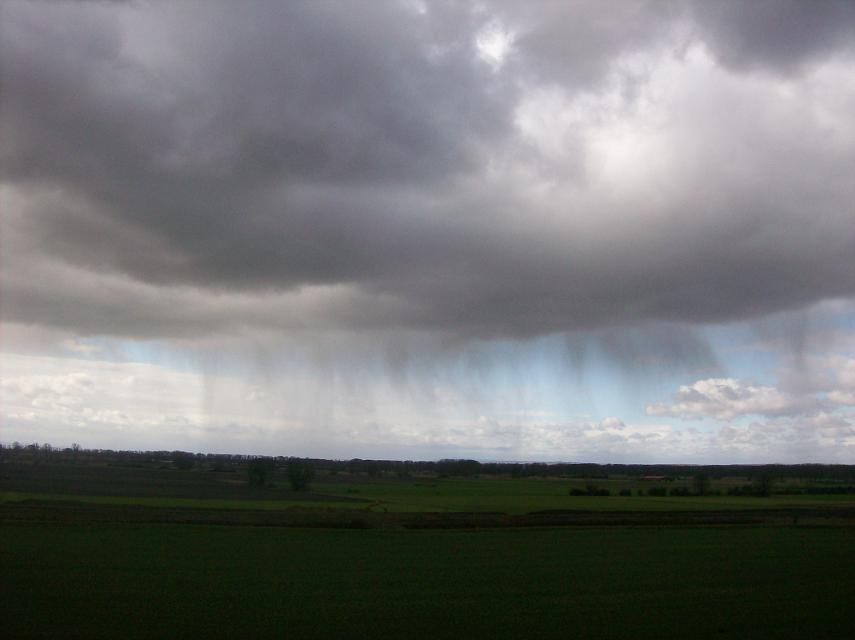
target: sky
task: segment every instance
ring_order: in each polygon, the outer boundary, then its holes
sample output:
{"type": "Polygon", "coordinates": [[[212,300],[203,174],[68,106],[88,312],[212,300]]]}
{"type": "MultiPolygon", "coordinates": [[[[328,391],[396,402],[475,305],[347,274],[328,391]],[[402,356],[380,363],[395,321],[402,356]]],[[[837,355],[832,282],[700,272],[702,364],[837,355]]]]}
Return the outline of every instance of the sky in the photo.
{"type": "Polygon", "coordinates": [[[2,0],[0,18],[0,441],[89,447],[360,458],[659,463],[855,462],[855,3],[848,1],[484,1],[22,2],[2,0]]]}

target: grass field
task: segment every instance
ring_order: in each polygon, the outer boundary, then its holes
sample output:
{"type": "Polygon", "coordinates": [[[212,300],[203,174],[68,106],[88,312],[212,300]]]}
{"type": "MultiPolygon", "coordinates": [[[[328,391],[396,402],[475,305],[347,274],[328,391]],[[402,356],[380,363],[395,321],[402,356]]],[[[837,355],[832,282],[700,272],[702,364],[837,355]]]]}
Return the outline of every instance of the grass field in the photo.
{"type": "Polygon", "coordinates": [[[855,532],[852,528],[764,527],[548,529],[466,532],[414,532],[299,530],[274,528],[132,524],[55,525],[30,523],[3,525],[0,534],[5,637],[216,637],[377,638],[381,637],[490,638],[836,638],[855,637],[855,618],[850,610],[855,594],[855,532]]]}
{"type": "MultiPolygon", "coordinates": [[[[0,503],[20,500],[65,501],[84,503],[142,505],[149,507],[276,510],[297,507],[341,508],[394,512],[496,512],[519,514],[545,510],[650,511],[677,511],[792,508],[797,507],[855,507],[855,495],[775,495],[767,498],[719,495],[698,497],[611,496],[607,497],[569,496],[572,487],[584,487],[589,481],[582,479],[485,477],[469,478],[403,478],[381,479],[343,475],[317,477],[310,492],[292,492],[283,476],[276,477],[274,486],[259,488],[248,487],[245,474],[150,468],[135,468],[101,465],[58,465],[7,464],[1,469],[6,479],[0,479],[0,503]]],[[[598,486],[608,488],[615,494],[622,488],[649,490],[651,484],[627,478],[592,481],[598,486]]],[[[687,479],[670,485],[687,484],[687,479]]]]}
{"type": "Polygon", "coordinates": [[[287,500],[241,499],[151,497],[100,495],[52,494],[23,492],[0,492],[0,504],[28,501],[63,503],[63,502],[100,505],[126,505],[180,509],[196,509],[200,508],[219,509],[274,510],[298,507],[306,508],[311,507],[344,509],[370,505],[370,503],[361,504],[353,501],[325,499],[321,501],[308,499],[302,500],[297,499],[287,500]]]}
{"type": "MultiPolygon", "coordinates": [[[[279,470],[271,486],[251,487],[245,473],[171,468],[160,462],[143,466],[56,463],[46,460],[3,462],[0,471],[0,600],[3,605],[3,637],[220,637],[375,638],[387,636],[446,638],[855,638],[855,618],[848,609],[855,596],[855,495],[724,496],[720,491],[747,478],[720,479],[716,496],[656,497],[636,493],[651,486],[633,477],[598,479],[493,476],[447,477],[440,474],[398,477],[353,473],[319,474],[309,491],[293,491],[279,470]],[[570,496],[570,489],[591,484],[610,489],[612,496],[570,496]],[[629,487],[632,497],[615,495],[629,487]]],[[[669,486],[689,485],[684,477],[669,486]]]]}
{"type": "MultiPolygon", "coordinates": [[[[349,509],[359,511],[387,511],[393,513],[432,512],[496,512],[518,514],[549,510],[590,511],[649,511],[654,512],[677,511],[709,511],[771,509],[798,507],[855,507],[855,496],[775,496],[767,498],[719,496],[689,497],[645,497],[544,495],[502,492],[505,487],[491,483],[496,494],[466,495],[465,486],[473,483],[451,481],[449,487],[428,495],[417,492],[407,492],[406,486],[390,492],[386,487],[365,488],[362,501],[348,501],[348,494],[327,494],[324,501],[298,499],[300,495],[279,500],[255,498],[185,498],[32,493],[17,491],[0,492],[0,503],[28,500],[93,504],[131,505],[172,508],[281,510],[302,507],[349,509]]],[[[507,482],[525,484],[524,479],[507,482]]]]}
{"type": "Polygon", "coordinates": [[[616,495],[601,497],[568,495],[570,486],[584,486],[584,482],[552,479],[472,478],[468,479],[441,479],[426,481],[390,481],[364,482],[357,485],[327,481],[315,485],[316,491],[334,495],[358,497],[381,503],[391,511],[499,511],[509,513],[527,513],[532,511],[560,509],[623,511],[627,510],[658,511],[778,508],[809,506],[855,506],[855,495],[827,496],[773,496],[768,498],[723,496],[663,497],[640,496],[624,497],[616,495]]]}

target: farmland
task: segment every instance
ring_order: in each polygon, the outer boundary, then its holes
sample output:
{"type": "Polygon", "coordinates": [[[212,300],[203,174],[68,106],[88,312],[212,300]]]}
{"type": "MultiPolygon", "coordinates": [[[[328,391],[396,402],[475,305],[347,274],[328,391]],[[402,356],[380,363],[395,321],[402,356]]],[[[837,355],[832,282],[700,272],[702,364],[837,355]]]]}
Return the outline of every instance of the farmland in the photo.
{"type": "Polygon", "coordinates": [[[832,479],[780,477],[769,496],[729,495],[730,488],[748,485],[751,477],[714,477],[707,495],[693,495],[691,474],[664,480],[676,495],[650,495],[651,482],[626,473],[586,477],[492,474],[453,475],[425,471],[397,474],[319,468],[308,490],[290,488],[284,465],[274,466],[264,486],[251,486],[245,469],[249,463],[179,465],[163,458],[129,464],[107,453],[75,459],[7,452],[0,467],[0,561],[8,637],[175,637],[257,635],[370,638],[393,634],[424,637],[729,638],[837,638],[855,635],[855,618],[847,608],[855,595],[855,497],[847,492],[846,468],[832,479]]]}
{"type": "MultiPolygon", "coordinates": [[[[648,512],[831,508],[838,507],[855,508],[855,493],[810,494],[789,492],[785,489],[805,485],[802,479],[783,480],[770,496],[729,495],[727,490],[751,482],[747,477],[725,477],[712,481],[709,495],[693,495],[691,474],[662,482],[649,482],[629,475],[591,478],[544,476],[516,477],[499,474],[478,474],[459,476],[425,472],[402,475],[385,473],[319,471],[308,491],[293,491],[281,466],[274,469],[266,486],[249,486],[244,463],[230,466],[226,472],[212,470],[211,466],[199,464],[184,470],[169,461],[152,461],[130,465],[102,455],[75,462],[58,456],[32,459],[23,454],[12,455],[0,466],[0,502],[39,501],[134,505],[151,507],[277,510],[299,507],[338,508],[374,512],[493,512],[520,515],[537,511],[639,511],[648,512]],[[651,495],[654,488],[666,489],[671,493],[681,489],[687,495],[651,495]],[[593,487],[610,495],[570,495],[593,487]]],[[[835,483],[846,488],[846,478],[835,483]]]]}
{"type": "Polygon", "coordinates": [[[51,525],[18,523],[0,529],[6,631],[13,637],[40,636],[217,637],[255,634],[303,637],[380,637],[388,634],[427,637],[502,637],[651,638],[674,637],[721,638],[852,637],[855,625],[849,606],[855,597],[855,530],[847,528],[760,527],[712,528],[617,528],[415,532],[301,530],[264,527],[204,527],[144,524],[51,525]]]}

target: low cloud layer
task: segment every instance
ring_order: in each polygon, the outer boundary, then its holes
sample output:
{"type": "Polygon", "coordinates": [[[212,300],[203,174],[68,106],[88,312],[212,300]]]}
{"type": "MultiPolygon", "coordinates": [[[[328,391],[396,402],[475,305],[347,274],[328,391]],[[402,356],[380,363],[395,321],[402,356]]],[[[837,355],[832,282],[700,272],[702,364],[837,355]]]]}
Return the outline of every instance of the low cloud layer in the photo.
{"type": "Polygon", "coordinates": [[[855,293],[855,182],[853,7],[848,3],[623,3],[619,8],[588,2],[562,4],[373,2],[356,12],[351,3],[253,3],[249,9],[229,3],[39,3],[5,2],[0,37],[2,76],[2,320],[8,323],[43,325],[80,334],[164,339],[254,333],[415,331],[472,339],[666,323],[693,325],[757,317],[855,293]]]}

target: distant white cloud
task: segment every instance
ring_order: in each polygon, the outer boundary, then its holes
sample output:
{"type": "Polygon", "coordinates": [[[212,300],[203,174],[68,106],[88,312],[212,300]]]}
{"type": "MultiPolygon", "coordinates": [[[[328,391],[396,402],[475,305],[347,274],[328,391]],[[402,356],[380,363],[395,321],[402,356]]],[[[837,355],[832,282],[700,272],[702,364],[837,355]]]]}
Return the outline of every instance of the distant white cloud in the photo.
{"type": "Polygon", "coordinates": [[[684,444],[689,432],[678,431],[668,424],[626,424],[618,418],[610,417],[600,421],[575,420],[569,421],[503,421],[482,415],[477,421],[458,420],[424,429],[415,424],[408,426],[372,424],[368,430],[362,428],[338,433],[364,441],[367,437],[377,445],[388,445],[391,441],[400,446],[417,446],[423,450],[450,451],[484,460],[613,461],[652,461],[664,459],[678,460],[677,451],[684,452],[690,448],[684,444]],[[679,442],[684,442],[683,446],[675,446],[679,442]]]}
{"type": "Polygon", "coordinates": [[[645,412],[650,416],[665,416],[686,420],[701,420],[709,418],[725,424],[698,433],[694,441],[704,459],[721,459],[725,461],[775,461],[786,462],[831,461],[851,463],[855,455],[855,413],[849,407],[855,404],[855,358],[839,353],[831,355],[804,354],[776,370],[780,382],[776,385],[760,385],[733,378],[711,378],[680,386],[672,401],[648,405],[645,412]]]}
{"type": "Polygon", "coordinates": [[[38,441],[43,440],[66,446],[73,441],[96,447],[123,440],[130,443],[138,442],[148,436],[159,437],[164,440],[177,435],[185,442],[192,439],[205,422],[200,401],[202,394],[198,376],[176,372],[155,365],[86,360],[75,358],[59,358],[4,354],[1,367],[0,396],[2,400],[3,440],[38,441]]]}
{"type": "Polygon", "coordinates": [[[841,391],[833,391],[828,394],[828,397],[832,402],[843,405],[855,405],[855,392],[849,391],[841,391]]]}
{"type": "Polygon", "coordinates": [[[855,414],[840,415],[822,412],[813,416],[784,417],[755,421],[745,426],[725,425],[710,435],[707,445],[711,453],[726,461],[752,460],[772,462],[807,462],[816,461],[850,463],[855,455],[855,414]]]}
{"type": "MultiPolygon", "coordinates": [[[[823,397],[832,405],[855,405],[855,358],[841,353],[829,355],[817,355],[803,356],[798,364],[782,368],[779,374],[780,386],[795,394],[808,395],[812,394],[823,397]]],[[[848,340],[843,340],[838,346],[839,351],[855,351],[855,344],[845,348],[848,340]]]]}
{"type": "Polygon", "coordinates": [[[829,359],[833,373],[835,388],[828,393],[828,399],[837,404],[855,406],[855,358],[848,358],[841,356],[836,356],[829,359]]]}
{"type": "Polygon", "coordinates": [[[90,354],[100,352],[100,347],[96,345],[86,343],[78,339],[67,339],[60,344],[66,350],[73,353],[84,354],[90,354]]]}
{"type": "Polygon", "coordinates": [[[747,383],[733,378],[710,378],[687,385],[680,386],[671,403],[660,403],[649,405],[645,411],[651,416],[669,416],[693,419],[702,419],[707,417],[725,421],[748,415],[766,415],[770,416],[799,414],[820,407],[818,398],[798,396],[783,392],[774,387],[747,383]]]}

